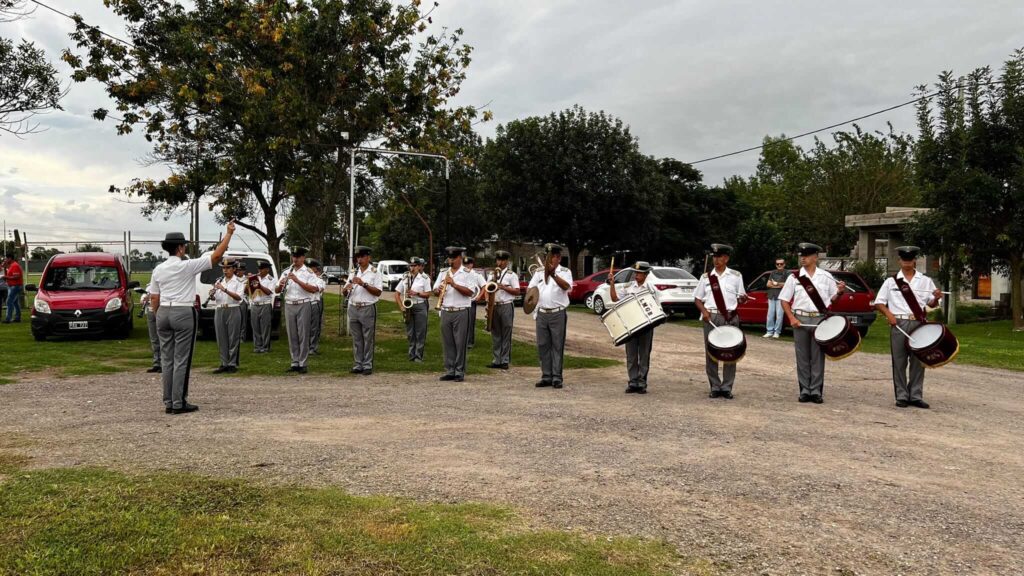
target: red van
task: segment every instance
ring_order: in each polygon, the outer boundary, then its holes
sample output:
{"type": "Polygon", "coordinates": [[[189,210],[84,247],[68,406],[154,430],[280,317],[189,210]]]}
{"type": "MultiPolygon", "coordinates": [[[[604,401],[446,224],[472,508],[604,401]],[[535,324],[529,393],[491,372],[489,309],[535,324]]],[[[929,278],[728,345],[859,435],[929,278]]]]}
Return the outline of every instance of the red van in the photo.
{"type": "MultiPolygon", "coordinates": [[[[828,270],[837,281],[844,281],[848,287],[848,291],[837,299],[830,308],[833,312],[847,317],[853,326],[861,332],[862,336],[866,336],[876,317],[876,311],[872,303],[875,297],[875,293],[860,276],[853,272],[828,270]]],[[[772,271],[766,271],[747,286],[746,291],[753,298],[736,308],[742,324],[765,324],[768,310],[767,281],[772,271]]],[[[784,326],[788,327],[788,318],[783,314],[784,326]]],[[[791,275],[795,270],[788,270],[791,275]]]]}
{"type": "Polygon", "coordinates": [[[129,280],[123,257],[106,253],[72,253],[53,255],[44,269],[40,285],[26,285],[26,291],[36,292],[31,318],[31,331],[36,340],[45,340],[48,336],[109,335],[119,338],[126,338],[131,334],[134,305],[130,289],[140,286],[138,282],[129,280]]]}

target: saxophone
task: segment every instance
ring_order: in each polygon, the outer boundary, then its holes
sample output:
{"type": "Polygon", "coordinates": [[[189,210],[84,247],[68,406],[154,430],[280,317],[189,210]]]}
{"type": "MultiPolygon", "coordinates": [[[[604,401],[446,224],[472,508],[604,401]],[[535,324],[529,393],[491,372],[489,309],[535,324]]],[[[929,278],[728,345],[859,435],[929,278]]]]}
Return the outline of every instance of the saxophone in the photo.
{"type": "Polygon", "coordinates": [[[408,295],[412,290],[413,279],[412,272],[410,271],[406,273],[405,281],[406,294],[400,304],[400,308],[402,312],[404,322],[408,324],[411,320],[411,309],[413,305],[413,301],[408,295]]]}
{"type": "Polygon", "coordinates": [[[452,277],[450,266],[445,272],[445,278],[439,291],[437,304],[436,305],[436,309],[438,312],[440,314],[445,294],[448,287],[447,279],[452,277]]]}

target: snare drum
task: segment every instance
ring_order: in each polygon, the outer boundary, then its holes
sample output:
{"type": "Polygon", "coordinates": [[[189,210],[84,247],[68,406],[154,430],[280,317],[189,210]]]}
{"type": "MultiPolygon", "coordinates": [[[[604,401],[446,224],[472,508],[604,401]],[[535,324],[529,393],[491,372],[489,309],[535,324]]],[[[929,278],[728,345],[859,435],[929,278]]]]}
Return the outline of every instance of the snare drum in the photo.
{"type": "Polygon", "coordinates": [[[708,334],[706,344],[706,354],[717,362],[726,364],[735,363],[741,360],[745,354],[747,347],[745,335],[739,328],[731,325],[722,325],[712,329],[708,334]]]}
{"type": "Polygon", "coordinates": [[[860,333],[845,316],[835,315],[828,317],[817,325],[815,332],[815,340],[829,360],[841,360],[855,353],[859,348],[862,342],[860,333]]]}
{"type": "Polygon", "coordinates": [[[940,323],[923,323],[910,334],[910,338],[907,342],[907,346],[914,355],[927,367],[933,368],[942,366],[952,361],[957,355],[959,351],[959,342],[953,333],[944,325],[940,323]]]}
{"type": "Polygon", "coordinates": [[[656,297],[648,291],[643,293],[626,295],[602,316],[601,320],[616,346],[621,345],[645,331],[653,328],[667,321],[667,315],[658,303],[656,297]]]}

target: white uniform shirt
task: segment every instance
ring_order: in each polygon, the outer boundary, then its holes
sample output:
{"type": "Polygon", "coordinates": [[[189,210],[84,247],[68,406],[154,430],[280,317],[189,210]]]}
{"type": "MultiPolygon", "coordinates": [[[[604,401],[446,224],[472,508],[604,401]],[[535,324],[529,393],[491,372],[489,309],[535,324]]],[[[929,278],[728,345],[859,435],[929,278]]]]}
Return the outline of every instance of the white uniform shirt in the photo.
{"type": "Polygon", "coordinates": [[[710,273],[702,275],[694,292],[694,298],[701,300],[710,312],[720,312],[710,286],[709,274],[715,275],[719,280],[724,303],[728,311],[736,311],[739,296],[746,295],[742,274],[737,270],[726,268],[722,275],[713,269],[710,273]]]}
{"type": "MultiPolygon", "coordinates": [[[[896,283],[891,276],[886,278],[877,295],[874,304],[885,304],[894,315],[912,315],[913,313],[896,283]]],[[[923,311],[927,311],[927,303],[931,301],[936,287],[933,281],[929,277],[917,271],[908,283],[913,291],[919,305],[923,311]]],[[[901,279],[906,280],[902,270],[896,275],[901,279]]]]}
{"type": "Polygon", "coordinates": [[[632,295],[649,292],[653,295],[656,301],[660,304],[660,297],[656,288],[645,280],[644,286],[639,285],[635,279],[623,290],[622,295],[632,295]]]}
{"type": "MultiPolygon", "coordinates": [[[[517,274],[507,268],[497,272],[497,281],[499,285],[504,285],[511,288],[519,288],[519,282],[517,274]]],[[[515,297],[511,294],[499,288],[495,295],[495,304],[504,304],[513,302],[515,297]]]]}
{"type": "Polygon", "coordinates": [[[275,286],[277,282],[275,277],[269,273],[264,277],[259,278],[260,285],[270,290],[271,294],[266,294],[259,290],[254,290],[252,293],[251,300],[252,304],[269,304],[273,302],[273,294],[275,286]]]}
{"type": "Polygon", "coordinates": [[[244,274],[240,276],[234,276],[241,284],[241,288],[239,292],[238,292],[241,298],[237,303],[242,303],[249,304],[249,298],[246,293],[248,285],[248,275],[244,274]]]}
{"type": "MultiPolygon", "coordinates": [[[[313,300],[314,294],[305,290],[297,282],[289,281],[284,291],[285,302],[288,303],[303,300],[313,300]]],[[[315,286],[315,282],[318,277],[304,264],[301,268],[294,268],[290,271],[303,283],[315,286]]]]}
{"type": "MultiPolygon", "coordinates": [[[[794,276],[790,273],[779,295],[780,300],[790,302],[794,313],[807,312],[817,313],[819,312],[804,288],[794,276]]],[[[832,299],[838,291],[834,277],[828,272],[818,267],[811,278],[811,282],[815,287],[826,307],[830,305],[832,299]]],[[[805,268],[801,268],[799,276],[808,276],[805,268]]]]}
{"type": "Polygon", "coordinates": [[[323,298],[323,293],[326,288],[326,283],[321,276],[317,275],[314,272],[315,280],[312,284],[318,289],[315,293],[312,293],[312,297],[317,301],[322,302],[323,298]]]}
{"type": "Polygon", "coordinates": [[[155,268],[151,277],[150,294],[160,295],[161,305],[178,304],[194,304],[197,295],[195,276],[204,271],[212,269],[213,265],[210,255],[204,255],[198,258],[184,260],[176,256],[171,256],[155,268]]]}
{"type": "MultiPolygon", "coordinates": [[[[221,284],[226,290],[240,295],[244,290],[244,283],[234,275],[230,278],[221,280],[221,284]]],[[[231,297],[223,290],[215,290],[214,301],[217,306],[228,305],[237,305],[241,302],[231,297]]]]}
{"type": "MultiPolygon", "coordinates": [[[[357,267],[353,280],[356,276],[361,279],[368,285],[378,289],[383,289],[383,278],[379,271],[373,266],[367,266],[366,270],[362,270],[357,267]]],[[[375,303],[379,300],[379,296],[373,295],[363,286],[354,285],[348,299],[349,304],[371,304],[375,303]]]]}
{"type": "MultiPolygon", "coordinates": [[[[545,277],[544,270],[542,269],[536,271],[527,288],[538,287],[539,291],[539,297],[537,307],[538,310],[565,307],[569,307],[569,290],[563,290],[553,278],[549,278],[545,284],[545,277]]],[[[568,283],[570,290],[573,280],[571,270],[562,266],[558,266],[553,275],[560,277],[568,283]]]]}
{"type": "MultiPolygon", "coordinates": [[[[451,274],[455,283],[463,287],[469,288],[473,292],[472,296],[465,296],[457,290],[450,286],[446,289],[443,301],[438,305],[443,308],[451,307],[458,308],[464,308],[470,306],[472,298],[476,296],[479,290],[476,275],[463,266],[451,274]]],[[[444,282],[449,269],[446,269],[439,273],[433,287],[435,290],[440,289],[444,282]]]]}
{"type": "MultiPolygon", "coordinates": [[[[428,275],[421,272],[412,279],[412,284],[411,288],[413,292],[427,292],[431,291],[431,283],[428,275]]],[[[404,297],[409,291],[408,283],[409,277],[405,276],[398,286],[399,293],[404,297]]],[[[426,301],[425,298],[415,295],[408,295],[414,304],[426,301]]]]}

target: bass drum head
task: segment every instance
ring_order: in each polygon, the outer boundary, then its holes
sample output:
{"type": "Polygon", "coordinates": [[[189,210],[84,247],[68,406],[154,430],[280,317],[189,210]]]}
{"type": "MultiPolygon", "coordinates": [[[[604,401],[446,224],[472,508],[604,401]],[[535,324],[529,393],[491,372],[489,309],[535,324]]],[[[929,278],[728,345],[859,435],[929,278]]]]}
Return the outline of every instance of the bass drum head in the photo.
{"type": "Polygon", "coordinates": [[[930,323],[921,325],[911,335],[912,342],[910,344],[911,349],[919,351],[930,347],[939,342],[943,337],[945,331],[943,324],[933,324],[930,323]]]}
{"type": "Polygon", "coordinates": [[[728,349],[738,347],[744,341],[744,337],[743,333],[740,329],[733,326],[720,326],[710,331],[708,335],[709,344],[717,348],[724,349],[728,349]]]}
{"type": "Polygon", "coordinates": [[[846,330],[848,321],[842,316],[831,316],[818,324],[815,333],[815,340],[820,343],[826,343],[835,340],[846,330]]]}

